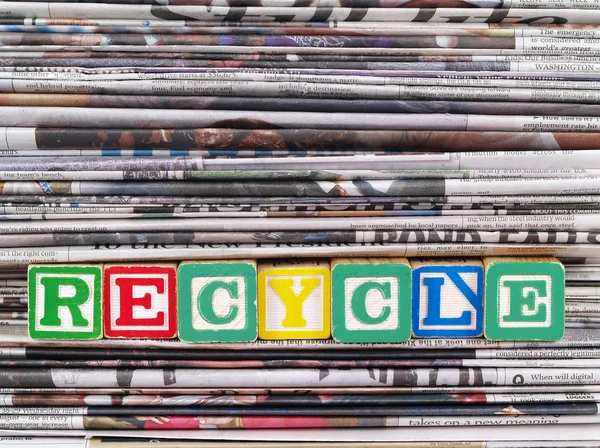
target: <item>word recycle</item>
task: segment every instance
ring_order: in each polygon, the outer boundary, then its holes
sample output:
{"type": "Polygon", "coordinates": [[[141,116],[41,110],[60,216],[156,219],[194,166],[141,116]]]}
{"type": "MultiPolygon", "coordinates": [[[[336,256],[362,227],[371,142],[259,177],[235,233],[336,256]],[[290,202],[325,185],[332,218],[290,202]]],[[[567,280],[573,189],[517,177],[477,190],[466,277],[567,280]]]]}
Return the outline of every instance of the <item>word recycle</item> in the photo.
{"type": "Polygon", "coordinates": [[[258,339],[333,339],[343,343],[378,342],[403,342],[411,338],[467,338],[484,336],[491,340],[557,340],[563,337],[565,324],[565,269],[557,259],[549,257],[489,257],[480,259],[335,258],[328,260],[273,260],[189,261],[178,263],[79,265],[30,265],[28,272],[29,330],[31,338],[77,340],[105,338],[175,338],[192,343],[215,342],[250,342],[258,339]]]}

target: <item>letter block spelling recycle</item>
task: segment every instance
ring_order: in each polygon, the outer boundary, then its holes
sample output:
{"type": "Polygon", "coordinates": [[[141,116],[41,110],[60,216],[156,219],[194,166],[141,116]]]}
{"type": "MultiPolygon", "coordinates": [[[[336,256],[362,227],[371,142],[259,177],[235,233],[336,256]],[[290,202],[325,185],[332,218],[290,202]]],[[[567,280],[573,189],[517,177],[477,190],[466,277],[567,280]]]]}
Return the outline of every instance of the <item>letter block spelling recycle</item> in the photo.
{"type": "Polygon", "coordinates": [[[330,274],[329,262],[322,260],[278,260],[259,263],[258,270],[258,299],[259,339],[325,339],[330,337],[331,319],[330,274]]]}
{"type": "Polygon", "coordinates": [[[486,257],[484,263],[486,272],[485,321],[485,336],[491,340],[553,341],[563,338],[565,325],[565,271],[561,263],[554,257],[486,257]]]}
{"type": "Polygon", "coordinates": [[[249,342],[257,339],[257,307],[256,300],[257,286],[256,282],[257,276],[255,260],[235,260],[231,261],[219,260],[217,261],[201,261],[183,262],[179,265],[178,274],[179,339],[188,342],[249,342]]]}
{"type": "Polygon", "coordinates": [[[337,258],[331,260],[332,332],[334,339],[340,342],[405,342],[411,337],[411,266],[406,258],[337,258]]]}
{"type": "Polygon", "coordinates": [[[410,260],[413,271],[412,333],[415,337],[426,338],[479,337],[483,332],[483,310],[484,276],[483,264],[478,258],[466,259],[424,259],[410,260]]]}
{"type": "Polygon", "coordinates": [[[214,260],[155,263],[40,265],[30,264],[28,274],[28,326],[30,336],[35,339],[78,340],[106,338],[175,338],[192,343],[227,342],[252,342],[258,337],[266,340],[335,338],[340,343],[405,342],[412,336],[419,338],[471,338],[483,336],[498,341],[554,341],[562,338],[565,330],[565,271],[561,263],[554,257],[489,257],[485,258],[427,258],[421,259],[391,258],[345,258],[298,260],[214,260]]]}
{"type": "Polygon", "coordinates": [[[97,339],[102,338],[102,265],[39,265],[31,264],[28,269],[29,323],[29,333],[32,338],[40,339],[80,340],[97,339]]]}
{"type": "Polygon", "coordinates": [[[114,264],[104,265],[104,333],[107,338],[174,338],[177,334],[177,316],[176,263],[157,263],[155,264],[134,264],[122,265],[114,264]]]}

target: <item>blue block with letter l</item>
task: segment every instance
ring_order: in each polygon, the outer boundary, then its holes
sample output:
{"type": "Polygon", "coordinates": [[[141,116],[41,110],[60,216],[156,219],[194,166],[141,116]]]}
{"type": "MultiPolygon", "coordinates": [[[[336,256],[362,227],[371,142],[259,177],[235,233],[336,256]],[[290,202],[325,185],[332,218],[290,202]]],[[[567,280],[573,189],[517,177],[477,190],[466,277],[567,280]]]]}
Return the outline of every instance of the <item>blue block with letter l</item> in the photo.
{"type": "Polygon", "coordinates": [[[419,259],[411,260],[411,265],[413,269],[412,284],[412,334],[418,338],[468,338],[481,336],[483,332],[484,267],[480,259],[419,259]]]}

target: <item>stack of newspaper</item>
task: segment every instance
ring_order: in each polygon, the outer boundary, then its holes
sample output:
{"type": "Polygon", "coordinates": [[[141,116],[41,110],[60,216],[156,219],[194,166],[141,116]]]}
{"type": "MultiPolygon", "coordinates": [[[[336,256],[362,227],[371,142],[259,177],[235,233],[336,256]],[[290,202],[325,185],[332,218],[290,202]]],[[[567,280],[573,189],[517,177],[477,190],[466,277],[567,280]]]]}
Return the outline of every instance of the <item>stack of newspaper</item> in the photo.
{"type": "Polygon", "coordinates": [[[0,409],[0,446],[135,446],[109,437],[239,440],[288,441],[292,447],[339,441],[375,447],[479,447],[594,446],[600,438],[600,167],[600,5],[594,0],[130,0],[14,1],[0,1],[0,409]],[[566,265],[567,332],[559,342],[497,343],[480,339],[412,340],[407,343],[345,345],[329,341],[265,341],[235,345],[192,345],[173,340],[34,341],[27,336],[26,268],[33,263],[365,256],[411,256],[555,255],[566,265]]]}
{"type": "MultiPolygon", "coordinates": [[[[1,333],[0,384],[3,393],[0,421],[6,435],[57,437],[46,442],[49,446],[85,446],[83,440],[69,437],[143,437],[152,438],[293,441],[307,443],[338,441],[387,442],[377,448],[399,440],[410,442],[399,446],[440,447],[516,447],[547,446],[576,447],[593,446],[600,437],[600,348],[600,329],[567,329],[565,339],[552,343],[512,342],[497,343],[478,339],[429,340],[417,339],[401,344],[342,345],[328,341],[262,341],[248,344],[192,346],[183,342],[142,340],[78,341],[30,341],[19,327],[6,326],[1,333]],[[487,445],[466,442],[496,441],[487,445]],[[418,446],[414,441],[429,441],[418,446]]],[[[306,446],[299,442],[285,447],[306,446]]],[[[122,446],[113,440],[110,446],[122,446]]]]}

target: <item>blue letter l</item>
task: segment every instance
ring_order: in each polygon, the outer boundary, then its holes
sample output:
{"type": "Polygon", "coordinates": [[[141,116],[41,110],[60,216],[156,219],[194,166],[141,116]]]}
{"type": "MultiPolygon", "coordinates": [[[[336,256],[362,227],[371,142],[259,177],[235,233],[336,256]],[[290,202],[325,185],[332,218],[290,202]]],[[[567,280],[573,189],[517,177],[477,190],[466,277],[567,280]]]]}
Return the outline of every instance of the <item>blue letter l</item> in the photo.
{"type": "MultiPolygon", "coordinates": [[[[464,310],[460,317],[451,318],[447,317],[441,317],[441,289],[444,284],[444,277],[424,277],[423,284],[428,288],[428,294],[427,315],[423,320],[423,325],[470,325],[472,317],[472,311],[464,310]]],[[[476,309],[478,308],[476,302],[478,298],[460,276],[457,272],[445,272],[450,279],[467,299],[476,309]]]]}

